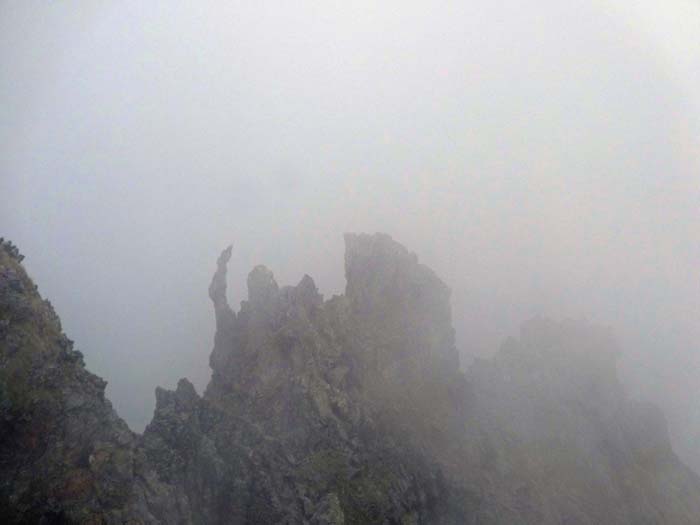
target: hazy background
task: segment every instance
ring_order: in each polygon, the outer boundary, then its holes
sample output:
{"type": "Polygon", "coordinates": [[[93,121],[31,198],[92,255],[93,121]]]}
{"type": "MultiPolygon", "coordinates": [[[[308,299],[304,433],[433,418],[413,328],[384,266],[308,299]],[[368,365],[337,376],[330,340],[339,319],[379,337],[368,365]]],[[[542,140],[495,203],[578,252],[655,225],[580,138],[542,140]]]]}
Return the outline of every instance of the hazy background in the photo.
{"type": "Polygon", "coordinates": [[[109,381],[108,393],[121,414],[139,431],[151,417],[155,385],[172,387],[180,376],[190,376],[201,391],[209,377],[208,358],[213,339],[213,315],[206,291],[220,249],[235,242],[228,283],[232,305],[243,298],[245,276],[255,263],[267,263],[282,284],[297,282],[305,272],[311,274],[327,297],[344,289],[342,231],[386,231],[413,250],[452,287],[455,325],[465,367],[475,355],[487,356],[526,319],[539,315],[585,318],[614,326],[624,350],[621,371],[633,395],[656,400],[667,412],[679,452],[700,469],[700,3],[696,1],[381,2],[91,2],[0,0],[0,234],[17,242],[42,293],[51,299],[90,368],[109,381]]]}

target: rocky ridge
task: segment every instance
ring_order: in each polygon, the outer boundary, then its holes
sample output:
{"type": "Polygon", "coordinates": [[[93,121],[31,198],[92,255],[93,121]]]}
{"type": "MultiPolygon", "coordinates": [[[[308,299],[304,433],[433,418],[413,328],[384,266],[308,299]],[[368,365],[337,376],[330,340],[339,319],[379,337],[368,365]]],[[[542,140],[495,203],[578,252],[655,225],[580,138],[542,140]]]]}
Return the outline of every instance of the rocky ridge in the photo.
{"type": "Polygon", "coordinates": [[[245,523],[550,524],[700,524],[700,480],[677,459],[670,446],[663,416],[656,408],[627,400],[614,370],[617,351],[610,331],[584,323],[535,320],[525,324],[518,339],[508,340],[493,359],[479,361],[462,374],[455,345],[447,286],[413,254],[386,235],[345,235],[346,293],[324,301],[309,275],[294,286],[279,286],[268,269],[258,265],[248,276],[248,297],[235,312],[226,299],[226,271],[232,248],[221,253],[209,291],[217,318],[211,381],[202,396],[183,378],[174,392],[157,388],[154,418],[141,436],[132,433],[104,397],[104,382],[86,370],[79,354],[61,330],[58,318],[23,270],[17,248],[0,241],[0,520],[4,523],[161,523],[204,524],[245,523]]]}

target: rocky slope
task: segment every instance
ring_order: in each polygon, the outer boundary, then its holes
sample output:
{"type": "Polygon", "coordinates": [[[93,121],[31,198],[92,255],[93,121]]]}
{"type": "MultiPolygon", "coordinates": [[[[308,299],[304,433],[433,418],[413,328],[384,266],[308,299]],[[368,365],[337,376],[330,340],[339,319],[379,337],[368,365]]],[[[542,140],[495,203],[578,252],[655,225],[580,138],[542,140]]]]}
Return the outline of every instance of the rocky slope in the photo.
{"type": "Polygon", "coordinates": [[[105,382],[85,369],[81,353],[73,349],[73,344],[62,332],[60,322],[50,303],[39,296],[37,289],[19,263],[22,258],[12,244],[0,240],[0,523],[158,523],[148,510],[146,487],[149,478],[154,493],[167,494],[169,488],[161,484],[145,465],[136,445],[137,438],[117,415],[104,395],[105,382]]]}
{"type": "Polygon", "coordinates": [[[353,523],[442,524],[550,523],[555,524],[700,524],[700,480],[677,459],[669,444],[663,416],[653,407],[627,401],[615,373],[616,348],[609,332],[586,323],[533,321],[524,325],[519,340],[509,340],[495,357],[461,372],[451,322],[448,287],[411,253],[386,235],[346,235],[346,293],[324,301],[308,275],[295,286],[279,287],[269,269],[259,265],[248,275],[248,300],[235,312],[226,301],[226,269],[232,248],[223,251],[209,290],[217,320],[211,382],[201,397],[185,378],[173,392],[157,388],[155,415],[142,436],[132,434],[104,397],[104,382],[85,370],[80,354],[74,351],[49,303],[42,300],[20,264],[20,256],[9,243],[0,243],[0,521],[6,523],[181,523],[185,524],[264,523],[349,524],[353,523]]]}

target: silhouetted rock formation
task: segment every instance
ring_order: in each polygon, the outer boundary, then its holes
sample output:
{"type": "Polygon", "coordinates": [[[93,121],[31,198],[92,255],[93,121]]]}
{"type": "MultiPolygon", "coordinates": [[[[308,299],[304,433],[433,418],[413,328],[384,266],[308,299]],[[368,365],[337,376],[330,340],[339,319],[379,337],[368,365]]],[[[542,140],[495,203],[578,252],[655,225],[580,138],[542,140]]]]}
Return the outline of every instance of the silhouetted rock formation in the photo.
{"type": "Polygon", "coordinates": [[[500,522],[524,522],[516,516],[526,508],[532,523],[593,523],[622,524],[700,523],[700,502],[697,498],[700,479],[673,454],[662,413],[653,406],[627,400],[616,375],[615,364],[618,351],[610,330],[583,322],[536,319],[523,325],[519,339],[509,339],[493,359],[477,361],[466,374],[476,397],[472,413],[473,426],[483,435],[477,441],[485,452],[485,470],[494,474],[497,487],[511,486],[511,497],[502,507],[512,512],[500,522]]]}
{"type": "Polygon", "coordinates": [[[104,382],[84,369],[81,357],[62,333],[56,316],[24,273],[14,249],[0,247],[0,520],[9,523],[154,523],[213,524],[260,523],[355,524],[376,523],[429,524],[591,524],[700,524],[700,480],[677,459],[669,444],[663,416],[655,407],[627,401],[614,371],[617,352],[610,331],[583,323],[537,320],[524,324],[519,340],[510,339],[493,359],[479,361],[464,374],[460,370],[451,319],[448,287],[413,255],[386,235],[345,235],[347,285],[345,294],[325,301],[307,274],[296,286],[278,286],[271,271],[259,265],[248,275],[248,298],[235,313],[226,301],[226,268],[231,256],[231,246],[220,255],[209,292],[214,305],[217,329],[211,358],[212,378],[202,397],[185,378],[173,392],[157,388],[155,415],[142,436],[132,434],[104,398],[104,382]]]}

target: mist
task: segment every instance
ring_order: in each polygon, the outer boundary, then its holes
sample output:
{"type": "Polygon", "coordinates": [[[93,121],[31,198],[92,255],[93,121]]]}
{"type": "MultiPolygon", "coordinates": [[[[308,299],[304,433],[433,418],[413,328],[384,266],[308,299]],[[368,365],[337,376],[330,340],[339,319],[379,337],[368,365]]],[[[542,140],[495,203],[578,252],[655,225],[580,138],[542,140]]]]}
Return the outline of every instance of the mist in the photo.
{"type": "Polygon", "coordinates": [[[372,2],[324,3],[101,2],[80,6],[62,2],[2,2],[0,8],[0,234],[18,244],[43,295],[51,300],[91,370],[108,380],[108,395],[118,411],[137,432],[151,419],[156,385],[172,387],[180,377],[189,377],[201,393],[209,378],[208,357],[213,344],[214,314],[206,292],[220,250],[234,243],[228,278],[230,304],[236,305],[246,296],[245,277],[255,264],[266,263],[281,284],[295,283],[308,272],[326,298],[344,290],[342,232],[386,232],[412,250],[452,288],[453,319],[463,366],[492,353],[524,321],[533,317],[580,318],[612,326],[623,353],[618,368],[631,395],[658,403],[666,413],[676,449],[686,462],[700,470],[700,243],[698,220],[700,195],[700,6],[695,2],[545,2],[528,3],[372,2]]]}

